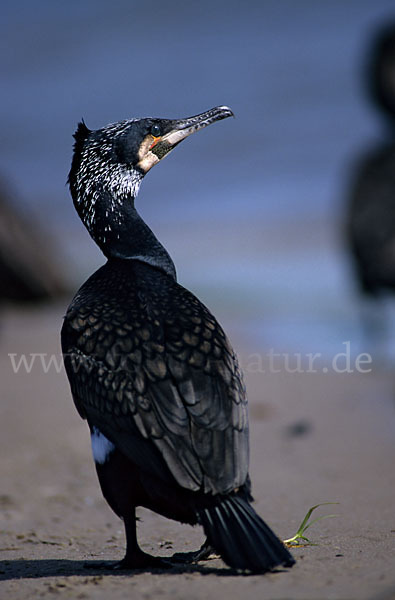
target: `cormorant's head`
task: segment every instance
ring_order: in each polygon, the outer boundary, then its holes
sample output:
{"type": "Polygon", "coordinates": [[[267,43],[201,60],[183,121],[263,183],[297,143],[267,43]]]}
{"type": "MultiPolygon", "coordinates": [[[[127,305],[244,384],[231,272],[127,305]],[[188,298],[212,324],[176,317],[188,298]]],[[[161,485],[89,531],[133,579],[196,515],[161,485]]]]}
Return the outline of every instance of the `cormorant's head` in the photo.
{"type": "Polygon", "coordinates": [[[105,253],[104,246],[114,246],[115,241],[127,236],[120,231],[128,214],[135,209],[133,200],[137,196],[142,179],[147,172],[185,138],[210,124],[233,115],[228,107],[220,106],[193,117],[177,120],[149,118],[125,120],[94,131],[89,130],[82,121],[74,135],[75,141],[73,159],[68,181],[76,210],[89,232],[105,253]]]}
{"type": "Polygon", "coordinates": [[[392,127],[395,125],[395,22],[393,21],[379,28],[375,35],[369,51],[369,58],[367,62],[366,69],[368,88],[371,98],[384,115],[390,118],[392,127]]]}
{"type": "Polygon", "coordinates": [[[72,195],[77,207],[81,202],[88,201],[87,195],[92,195],[100,188],[116,196],[120,200],[136,196],[142,179],[147,172],[183,140],[193,133],[217,121],[234,115],[227,106],[220,106],[196,116],[178,120],[148,118],[125,120],[94,131],[89,130],[82,121],[74,135],[75,140],[73,161],[69,177],[69,182],[72,195]]]}

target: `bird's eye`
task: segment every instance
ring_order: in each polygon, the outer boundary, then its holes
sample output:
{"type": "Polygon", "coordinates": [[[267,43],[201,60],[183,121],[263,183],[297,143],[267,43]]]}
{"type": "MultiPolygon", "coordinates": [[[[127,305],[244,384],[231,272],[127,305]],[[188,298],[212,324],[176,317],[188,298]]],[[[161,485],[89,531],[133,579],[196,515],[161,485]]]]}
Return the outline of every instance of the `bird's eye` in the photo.
{"type": "Polygon", "coordinates": [[[160,137],[161,133],[161,129],[160,128],[157,124],[153,124],[151,128],[151,135],[153,135],[155,137],[160,137]]]}

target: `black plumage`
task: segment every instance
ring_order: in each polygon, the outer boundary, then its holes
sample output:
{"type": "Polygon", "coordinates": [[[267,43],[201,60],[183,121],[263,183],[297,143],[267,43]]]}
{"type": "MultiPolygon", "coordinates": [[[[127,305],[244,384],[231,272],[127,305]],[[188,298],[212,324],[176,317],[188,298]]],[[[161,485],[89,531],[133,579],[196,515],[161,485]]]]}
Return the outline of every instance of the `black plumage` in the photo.
{"type": "Polygon", "coordinates": [[[370,44],[365,71],[366,87],[377,110],[383,118],[385,129],[385,137],[357,160],[348,205],[348,213],[346,219],[346,236],[351,253],[358,283],[362,292],[369,297],[377,297],[388,291],[395,291],[395,128],[395,24],[392,22],[379,29],[370,44]]]}
{"type": "Polygon", "coordinates": [[[388,291],[395,292],[395,204],[394,200],[395,190],[395,143],[387,142],[381,146],[377,147],[360,161],[354,180],[350,196],[349,214],[347,220],[347,237],[353,260],[358,283],[362,292],[371,297],[377,297],[388,291]]]}
{"type": "Polygon", "coordinates": [[[135,507],[143,506],[172,519],[191,524],[201,523],[208,538],[199,555],[206,556],[213,547],[233,568],[262,572],[281,564],[290,566],[294,562],[289,552],[250,506],[251,497],[248,470],[248,422],[246,393],[236,356],[221,327],[209,311],[194,295],[177,283],[174,265],[169,255],[135,210],[134,201],[144,174],[183,139],[198,129],[232,114],[226,107],[220,107],[185,120],[142,119],[126,121],[92,132],[82,123],[77,130],[74,156],[69,179],[72,196],[79,215],[108,260],[81,288],[69,307],[62,330],[62,345],[66,369],[76,407],[90,426],[95,462],[103,494],[114,511],[124,520],[127,540],[126,556],[118,566],[132,568],[164,565],[160,560],[141,552],[136,539],[135,507]]]}

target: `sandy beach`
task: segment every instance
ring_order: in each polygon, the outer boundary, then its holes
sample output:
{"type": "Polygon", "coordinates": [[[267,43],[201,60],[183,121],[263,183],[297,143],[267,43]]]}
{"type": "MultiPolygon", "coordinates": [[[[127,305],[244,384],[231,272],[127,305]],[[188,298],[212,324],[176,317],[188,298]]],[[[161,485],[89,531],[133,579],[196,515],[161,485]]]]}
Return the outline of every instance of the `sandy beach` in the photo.
{"type": "MultiPolygon", "coordinates": [[[[395,597],[395,518],[394,513],[395,471],[393,465],[395,446],[394,379],[386,372],[373,369],[371,373],[262,373],[247,369],[246,378],[250,401],[251,435],[251,473],[257,510],[279,535],[286,538],[294,534],[308,508],[319,502],[339,502],[339,506],[325,506],[317,510],[317,516],[336,512],[338,517],[318,522],[307,531],[308,536],[316,545],[295,549],[295,568],[260,576],[237,576],[218,559],[156,573],[111,573],[84,569],[85,561],[121,558],[124,550],[123,527],[102,498],[94,470],[86,424],[80,420],[73,406],[64,372],[53,364],[42,364],[39,355],[28,368],[18,362],[22,353],[60,357],[59,331],[64,305],[26,311],[10,309],[3,313],[0,339],[2,396],[0,414],[1,524],[0,597],[15,600],[21,598],[122,598],[126,597],[175,599],[232,598],[313,599],[387,599],[395,597]]],[[[196,549],[203,539],[200,529],[177,524],[140,509],[139,537],[145,551],[166,556],[176,552],[196,549]]],[[[244,341],[232,339],[246,365],[251,350],[244,341]]]]}

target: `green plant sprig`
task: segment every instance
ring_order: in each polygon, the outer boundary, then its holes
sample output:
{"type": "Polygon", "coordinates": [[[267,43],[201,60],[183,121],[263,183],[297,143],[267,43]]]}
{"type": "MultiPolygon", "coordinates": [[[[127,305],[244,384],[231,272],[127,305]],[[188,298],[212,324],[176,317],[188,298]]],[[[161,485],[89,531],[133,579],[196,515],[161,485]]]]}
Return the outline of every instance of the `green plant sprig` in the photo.
{"type": "Polygon", "coordinates": [[[310,517],[314,510],[321,506],[333,504],[340,504],[337,502],[325,502],[316,505],[310,508],[305,516],[298,529],[296,533],[293,537],[283,540],[283,543],[289,547],[298,547],[313,545],[318,545],[313,542],[303,535],[306,530],[312,525],[318,521],[329,518],[333,518],[339,516],[335,514],[325,515],[317,518],[309,522],[310,517]]]}

